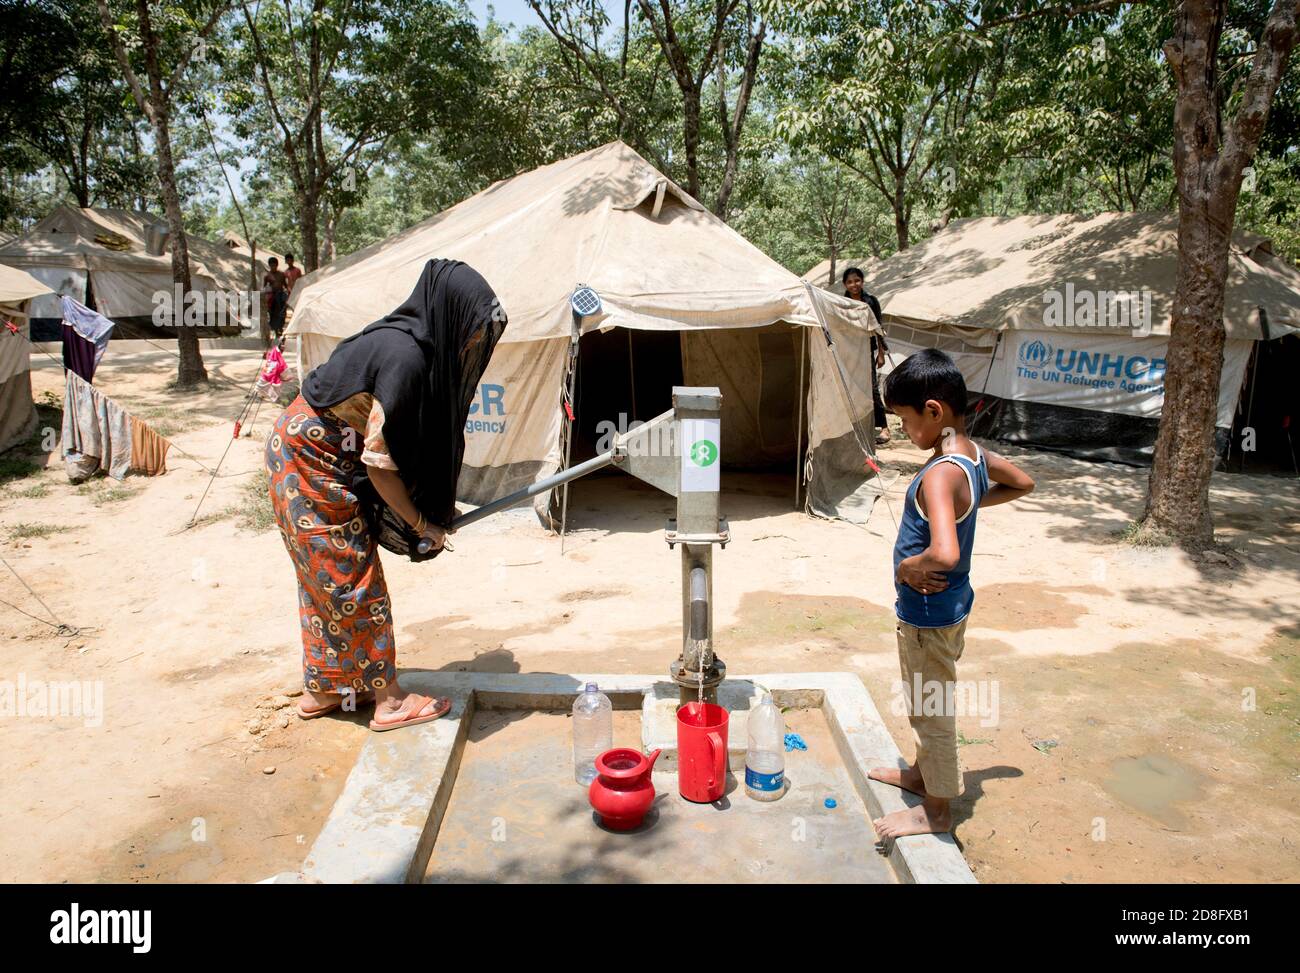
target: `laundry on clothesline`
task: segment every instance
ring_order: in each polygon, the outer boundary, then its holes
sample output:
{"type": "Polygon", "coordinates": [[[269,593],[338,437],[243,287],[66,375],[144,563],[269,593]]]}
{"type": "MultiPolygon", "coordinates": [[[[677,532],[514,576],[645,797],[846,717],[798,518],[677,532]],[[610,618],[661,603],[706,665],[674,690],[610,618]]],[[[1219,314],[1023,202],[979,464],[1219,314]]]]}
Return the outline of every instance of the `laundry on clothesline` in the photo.
{"type": "Polygon", "coordinates": [[[63,320],[62,333],[64,367],[90,382],[108,344],[115,322],[64,295],[61,299],[63,320]]]}
{"type": "Polygon", "coordinates": [[[92,476],[101,468],[109,475],[120,480],[130,471],[152,476],[166,473],[166,456],[170,443],[70,369],[66,372],[62,435],[64,466],[71,482],[78,483],[92,476]]]}

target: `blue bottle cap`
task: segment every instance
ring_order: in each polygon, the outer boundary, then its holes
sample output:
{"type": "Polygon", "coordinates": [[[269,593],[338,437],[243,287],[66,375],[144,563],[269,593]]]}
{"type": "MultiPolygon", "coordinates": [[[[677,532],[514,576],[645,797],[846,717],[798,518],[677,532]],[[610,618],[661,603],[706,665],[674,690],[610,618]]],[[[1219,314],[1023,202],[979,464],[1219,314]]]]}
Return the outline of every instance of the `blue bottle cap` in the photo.
{"type": "Polygon", "coordinates": [[[827,797],[824,802],[824,806],[828,809],[834,809],[837,805],[836,799],[827,797]]]}

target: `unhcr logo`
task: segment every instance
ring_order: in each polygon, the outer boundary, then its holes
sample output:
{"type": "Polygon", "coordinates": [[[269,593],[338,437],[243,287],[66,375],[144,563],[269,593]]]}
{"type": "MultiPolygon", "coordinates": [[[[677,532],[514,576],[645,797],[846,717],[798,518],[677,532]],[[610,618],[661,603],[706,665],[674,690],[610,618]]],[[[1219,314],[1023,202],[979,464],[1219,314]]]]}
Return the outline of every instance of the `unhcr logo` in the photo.
{"type": "Polygon", "coordinates": [[[1054,349],[1050,343],[1036,339],[1023,341],[1019,347],[1017,377],[1067,385],[1077,385],[1135,393],[1162,392],[1166,363],[1163,358],[1066,348],[1054,349]]]}
{"type": "Polygon", "coordinates": [[[1055,289],[1044,291],[1042,295],[1044,304],[1043,324],[1047,327],[1104,328],[1128,329],[1134,337],[1148,337],[1152,332],[1152,295],[1149,287],[1133,292],[1077,288],[1071,281],[1061,290],[1055,289]]]}
{"type": "Polygon", "coordinates": [[[1022,365],[1035,368],[1050,364],[1054,350],[1052,344],[1036,339],[1021,344],[1019,352],[1019,360],[1022,365]]]}

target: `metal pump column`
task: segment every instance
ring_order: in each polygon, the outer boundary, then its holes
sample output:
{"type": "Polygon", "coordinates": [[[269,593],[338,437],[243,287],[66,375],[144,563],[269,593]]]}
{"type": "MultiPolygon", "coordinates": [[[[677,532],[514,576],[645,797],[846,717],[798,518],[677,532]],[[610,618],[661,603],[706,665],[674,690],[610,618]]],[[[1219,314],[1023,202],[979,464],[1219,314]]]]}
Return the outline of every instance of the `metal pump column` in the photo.
{"type": "Polygon", "coordinates": [[[614,447],[600,455],[460,516],[450,524],[457,529],[539,494],[611,464],[677,498],[677,518],[668,521],[665,538],[670,547],[681,545],[683,646],[681,656],[669,668],[670,677],[679,685],[682,703],[701,697],[716,704],[718,686],[725,677],[725,665],[712,651],[712,545],[726,546],[730,539],[727,520],[719,515],[721,394],[717,387],[673,387],[673,409],[615,438],[614,447]]]}
{"type": "Polygon", "coordinates": [[[674,387],[673,401],[679,457],[678,516],[667,524],[666,538],[670,546],[681,545],[683,644],[681,657],[668,668],[671,678],[679,685],[681,703],[701,697],[716,704],[718,686],[725,677],[725,664],[714,655],[712,635],[713,598],[712,587],[713,544],[725,546],[729,539],[728,525],[719,513],[720,473],[721,392],[718,388],[674,387]]]}

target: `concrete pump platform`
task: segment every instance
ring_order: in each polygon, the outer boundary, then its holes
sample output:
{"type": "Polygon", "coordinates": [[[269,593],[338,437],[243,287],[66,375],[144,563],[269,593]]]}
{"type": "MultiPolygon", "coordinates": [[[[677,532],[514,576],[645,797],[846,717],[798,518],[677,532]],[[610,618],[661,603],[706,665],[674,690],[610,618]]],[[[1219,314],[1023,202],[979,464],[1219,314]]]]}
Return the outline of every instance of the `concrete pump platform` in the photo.
{"type": "Polygon", "coordinates": [[[668,679],[650,675],[462,673],[403,671],[403,684],[415,692],[453,697],[452,712],[433,723],[370,736],[300,872],[276,876],[277,882],[716,882],[973,883],[975,879],[950,835],[922,835],[876,844],[870,818],[919,802],[919,798],[865,777],[870,767],[903,762],[861,680],[848,673],[799,673],[728,677],[718,699],[729,711],[733,774],[723,799],[711,805],[692,805],[677,794],[675,732],[669,729],[678,689],[668,679]],[[569,709],[587,681],[596,681],[615,705],[615,746],[663,747],[655,772],[656,803],[639,830],[616,834],[601,827],[573,776],[569,709]],[[788,730],[802,734],[809,750],[786,753],[787,792],[775,803],[754,802],[744,794],[743,771],[744,716],[765,689],[784,710],[788,730]]]}

